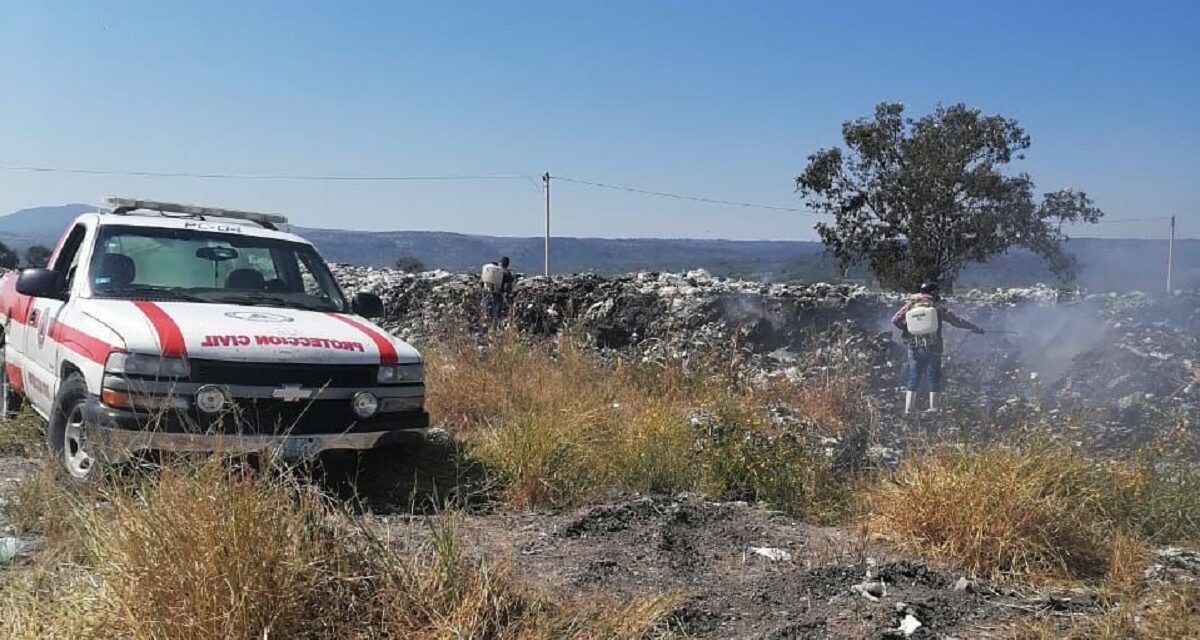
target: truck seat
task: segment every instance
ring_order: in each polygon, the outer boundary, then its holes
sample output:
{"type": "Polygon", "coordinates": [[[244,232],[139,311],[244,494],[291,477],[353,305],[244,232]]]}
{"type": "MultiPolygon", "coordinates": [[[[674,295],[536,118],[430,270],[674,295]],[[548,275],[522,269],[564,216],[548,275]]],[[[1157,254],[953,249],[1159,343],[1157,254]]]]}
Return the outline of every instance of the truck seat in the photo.
{"type": "Polygon", "coordinates": [[[237,269],[230,272],[226,279],[225,286],[226,289],[246,290],[255,291],[263,291],[265,287],[265,279],[261,272],[254,269],[237,269]]]}
{"type": "Polygon", "coordinates": [[[93,278],[93,285],[100,290],[118,289],[128,286],[133,282],[136,276],[136,266],[133,260],[124,254],[106,253],[101,258],[99,266],[93,278]]]}

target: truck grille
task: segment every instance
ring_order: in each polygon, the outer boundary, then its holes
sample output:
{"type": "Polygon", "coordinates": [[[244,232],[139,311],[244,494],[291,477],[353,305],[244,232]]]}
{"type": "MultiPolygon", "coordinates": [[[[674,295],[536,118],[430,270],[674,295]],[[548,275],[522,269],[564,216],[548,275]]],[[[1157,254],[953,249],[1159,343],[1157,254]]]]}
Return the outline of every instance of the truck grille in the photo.
{"type": "Polygon", "coordinates": [[[348,401],[326,401],[287,403],[274,400],[239,400],[236,414],[238,418],[223,425],[227,433],[240,430],[244,433],[267,434],[285,434],[303,435],[317,433],[334,433],[367,430],[371,430],[353,415],[348,401]]]}
{"type": "Polygon", "coordinates": [[[363,388],[377,386],[378,367],[371,365],[328,365],[264,363],[248,363],[194,359],[189,361],[191,369],[191,378],[193,382],[228,385],[266,386],[300,385],[306,387],[320,388],[325,387],[336,388],[340,387],[363,388]]]}

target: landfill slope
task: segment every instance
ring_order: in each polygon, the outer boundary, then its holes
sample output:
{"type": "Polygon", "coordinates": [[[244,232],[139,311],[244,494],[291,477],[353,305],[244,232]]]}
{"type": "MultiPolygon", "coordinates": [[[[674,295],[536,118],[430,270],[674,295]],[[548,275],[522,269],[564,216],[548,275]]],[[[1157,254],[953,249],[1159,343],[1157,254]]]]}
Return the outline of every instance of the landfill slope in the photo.
{"type": "MultiPolygon", "coordinates": [[[[990,330],[980,337],[952,328],[945,328],[947,419],[1001,427],[1034,421],[1049,423],[1070,419],[1084,426],[1077,439],[1101,448],[1129,448],[1158,436],[1157,428],[1181,421],[1194,425],[1200,415],[1200,290],[1159,296],[1142,293],[1088,294],[1039,286],[962,293],[947,300],[953,310],[990,330]]],[[[511,307],[511,321],[522,333],[551,337],[569,333],[599,350],[651,361],[683,361],[697,353],[726,353],[747,365],[748,376],[763,381],[781,377],[802,381],[837,365],[864,375],[885,424],[902,414],[902,377],[906,350],[889,320],[905,296],[846,284],[788,284],[719,279],[701,270],[684,273],[640,273],[617,277],[589,275],[519,278],[511,307]]],[[[482,333],[481,292],[476,276],[438,271],[413,275],[389,269],[337,266],[335,272],[349,291],[366,290],[382,295],[387,311],[384,326],[418,345],[453,333],[482,333]]]]}

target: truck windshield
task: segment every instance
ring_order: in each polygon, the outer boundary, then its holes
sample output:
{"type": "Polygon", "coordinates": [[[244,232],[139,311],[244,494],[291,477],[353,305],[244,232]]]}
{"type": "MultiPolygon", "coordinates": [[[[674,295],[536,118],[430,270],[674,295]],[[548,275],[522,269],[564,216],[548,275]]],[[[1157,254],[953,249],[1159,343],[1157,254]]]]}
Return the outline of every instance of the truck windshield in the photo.
{"type": "Polygon", "coordinates": [[[349,305],[325,263],[310,245],[232,233],[216,233],[182,229],[107,226],[101,228],[90,268],[90,284],[95,296],[110,298],[176,300],[197,302],[297,308],[316,311],[348,312],[349,305]]]}

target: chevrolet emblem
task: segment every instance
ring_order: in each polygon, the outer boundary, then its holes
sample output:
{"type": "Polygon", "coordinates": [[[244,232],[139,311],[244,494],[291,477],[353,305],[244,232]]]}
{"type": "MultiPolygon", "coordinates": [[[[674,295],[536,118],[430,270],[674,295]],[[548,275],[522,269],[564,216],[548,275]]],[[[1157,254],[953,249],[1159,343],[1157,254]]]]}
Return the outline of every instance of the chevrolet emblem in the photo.
{"type": "Polygon", "coordinates": [[[314,394],[314,390],[310,389],[305,389],[298,385],[285,385],[284,387],[274,390],[271,396],[288,403],[311,398],[314,394]]]}

